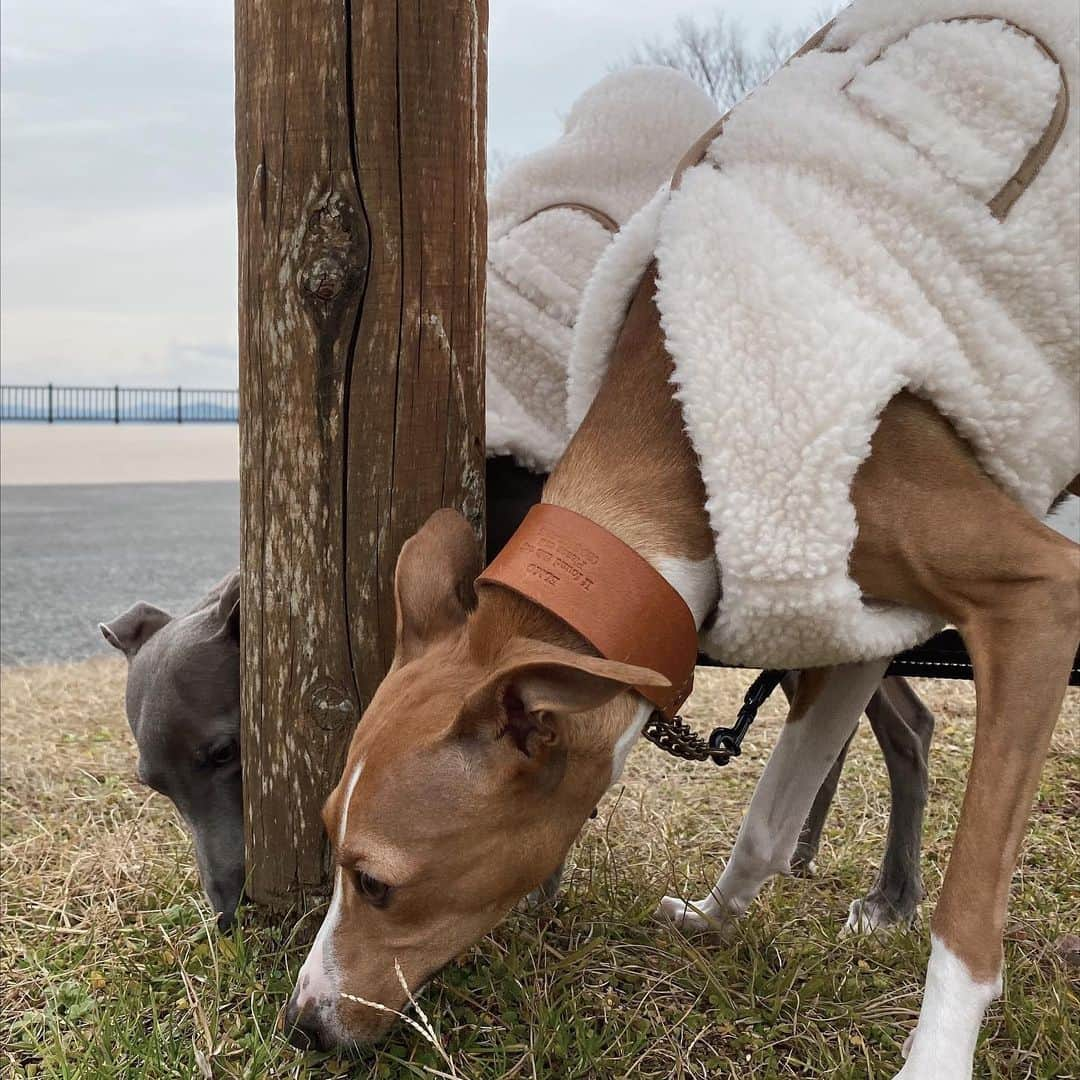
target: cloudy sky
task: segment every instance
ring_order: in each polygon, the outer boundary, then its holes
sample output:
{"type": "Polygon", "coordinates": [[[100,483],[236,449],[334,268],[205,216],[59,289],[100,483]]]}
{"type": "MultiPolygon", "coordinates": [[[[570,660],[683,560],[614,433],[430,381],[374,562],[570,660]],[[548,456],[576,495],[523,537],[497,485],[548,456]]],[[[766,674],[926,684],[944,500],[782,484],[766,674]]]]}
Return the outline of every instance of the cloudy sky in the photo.
{"type": "MultiPolygon", "coordinates": [[[[232,109],[232,2],[221,0],[2,0],[2,73],[0,285],[3,381],[208,386],[236,385],[236,257],[232,109]]],[[[489,150],[505,157],[525,153],[557,137],[561,120],[578,94],[644,41],[669,36],[679,15],[709,17],[721,7],[754,37],[775,22],[787,27],[810,23],[822,0],[491,0],[489,150]]]]}

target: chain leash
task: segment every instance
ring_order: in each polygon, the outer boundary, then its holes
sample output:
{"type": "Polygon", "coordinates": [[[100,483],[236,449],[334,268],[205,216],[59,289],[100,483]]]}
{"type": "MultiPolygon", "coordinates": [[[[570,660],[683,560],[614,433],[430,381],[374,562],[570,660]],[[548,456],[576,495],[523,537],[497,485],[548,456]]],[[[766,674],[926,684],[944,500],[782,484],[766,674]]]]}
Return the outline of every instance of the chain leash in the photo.
{"type": "Polygon", "coordinates": [[[716,727],[707,740],[698,734],[678,715],[668,720],[659,710],[652,714],[643,731],[644,737],[666,753],[686,760],[697,761],[711,760],[718,766],[726,765],[732,758],[740,756],[742,741],[756,717],[759,708],[766,701],[787,671],[770,669],[761,672],[746,692],[733,727],[716,727]]]}

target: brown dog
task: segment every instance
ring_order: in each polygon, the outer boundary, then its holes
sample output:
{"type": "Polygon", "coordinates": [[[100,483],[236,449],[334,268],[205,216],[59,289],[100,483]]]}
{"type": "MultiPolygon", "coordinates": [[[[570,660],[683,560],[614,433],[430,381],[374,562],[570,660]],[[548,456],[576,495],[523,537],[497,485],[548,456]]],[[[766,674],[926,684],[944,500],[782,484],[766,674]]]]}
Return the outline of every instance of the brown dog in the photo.
{"type": "MultiPolygon", "coordinates": [[[[385,1030],[393,1016],[361,1002],[396,1011],[408,1000],[397,973],[413,989],[498,922],[516,901],[555,872],[589,813],[609,786],[652,707],[628,688],[666,685],[659,674],[603,659],[561,621],[506,589],[472,590],[481,559],[467,524],[443,510],[404,547],[397,568],[398,645],[394,663],[354,736],[344,774],[324,809],[336,859],[333,902],[290,999],[287,1022],[321,1046],[370,1039],[385,1030]]],[[[1080,550],[1013,503],[982,471],[965,442],[930,405],[903,392],[887,406],[852,492],[859,528],[851,569],[864,595],[940,613],[961,628],[975,665],[978,733],[968,790],[945,885],[933,920],[934,946],[916,1050],[923,1061],[939,1052],[969,1063],[983,1010],[1000,986],[1001,942],[1010,876],[1080,634],[1080,550]]],[[[700,625],[716,602],[718,588],[702,481],[669,381],[672,366],[664,347],[650,273],[637,291],[600,393],[544,492],[544,501],[582,513],[636,550],[676,586],[700,625]]],[[[743,912],[768,877],[786,869],[811,802],[885,670],[884,661],[823,670],[803,684],[719,884],[703,902],[665,899],[660,913],[686,926],[712,925],[743,912]]]]}

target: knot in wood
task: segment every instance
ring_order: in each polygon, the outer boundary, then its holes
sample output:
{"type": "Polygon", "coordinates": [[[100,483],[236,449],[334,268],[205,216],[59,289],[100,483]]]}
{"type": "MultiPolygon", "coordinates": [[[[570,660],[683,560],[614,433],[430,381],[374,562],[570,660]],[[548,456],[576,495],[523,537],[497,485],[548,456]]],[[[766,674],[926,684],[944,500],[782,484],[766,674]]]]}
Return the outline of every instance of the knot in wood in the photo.
{"type": "Polygon", "coordinates": [[[341,292],[350,268],[339,252],[334,251],[317,256],[302,272],[301,281],[304,290],[319,300],[325,302],[331,301],[341,292]]]}
{"type": "Polygon", "coordinates": [[[354,721],[356,711],[356,706],[350,694],[340,685],[333,683],[322,683],[313,688],[308,697],[308,708],[316,724],[324,730],[334,731],[354,721]]]}

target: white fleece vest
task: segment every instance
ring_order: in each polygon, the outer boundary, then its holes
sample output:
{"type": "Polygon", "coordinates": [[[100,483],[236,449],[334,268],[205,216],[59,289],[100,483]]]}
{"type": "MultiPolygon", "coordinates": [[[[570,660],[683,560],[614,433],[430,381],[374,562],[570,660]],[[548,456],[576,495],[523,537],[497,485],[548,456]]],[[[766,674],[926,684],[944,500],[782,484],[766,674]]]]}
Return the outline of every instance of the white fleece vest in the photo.
{"type": "Polygon", "coordinates": [[[643,66],[608,75],[584,93],[571,108],[562,136],[552,145],[513,163],[491,190],[489,201],[486,332],[487,453],[512,455],[521,465],[548,472],[562,454],[571,432],[566,423],[566,376],[572,333],[587,280],[618,226],[627,221],[670,175],[687,147],[714,123],[719,114],[714,102],[686,76],[669,68],[643,66]],[[544,209],[560,204],[579,204],[609,218],[612,229],[578,208],[544,209]]]}
{"type": "Polygon", "coordinates": [[[905,386],[930,399],[970,442],[989,474],[1037,516],[1080,470],[1080,163],[1076,104],[1080,10],[1074,0],[855,0],[816,50],[792,62],[732,112],[701,165],[687,171],[675,193],[661,192],[631,221],[601,259],[586,292],[570,359],[570,426],[579,422],[597,389],[628,301],[647,263],[658,260],[657,300],[685,419],[701,464],[723,587],[719,615],[706,646],[720,659],[750,666],[803,667],[888,656],[927,638],[941,624],[916,610],[865,603],[847,570],[857,528],[849,489],[885,404],[905,386]],[[1057,143],[1006,213],[1011,177],[1030,168],[1060,116],[1064,81],[1071,99],[1057,143]]]}

